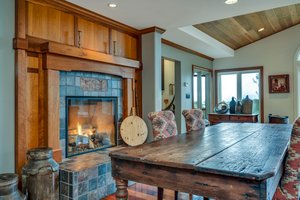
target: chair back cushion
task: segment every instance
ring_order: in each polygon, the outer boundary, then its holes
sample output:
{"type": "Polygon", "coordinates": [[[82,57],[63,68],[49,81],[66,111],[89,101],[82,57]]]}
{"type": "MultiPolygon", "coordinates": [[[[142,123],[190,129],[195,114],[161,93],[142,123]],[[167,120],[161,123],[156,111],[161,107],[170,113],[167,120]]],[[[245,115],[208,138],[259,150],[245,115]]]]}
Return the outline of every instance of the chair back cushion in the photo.
{"type": "Polygon", "coordinates": [[[198,109],[191,109],[189,110],[183,110],[182,113],[185,118],[186,128],[187,132],[199,130],[205,128],[205,123],[203,119],[202,118],[202,110],[198,109]]]}
{"type": "Polygon", "coordinates": [[[151,112],[148,114],[148,118],[149,118],[152,124],[154,141],[155,140],[157,140],[167,138],[172,136],[177,135],[177,126],[175,121],[175,117],[172,111],[160,111],[158,112],[151,112]]]}
{"type": "Polygon", "coordinates": [[[279,200],[288,199],[294,200],[298,200],[299,194],[299,190],[298,190],[300,182],[299,180],[300,170],[300,117],[298,117],[294,122],[291,136],[290,147],[289,147],[284,168],[284,173],[282,177],[281,181],[277,189],[273,199],[279,200]]]}

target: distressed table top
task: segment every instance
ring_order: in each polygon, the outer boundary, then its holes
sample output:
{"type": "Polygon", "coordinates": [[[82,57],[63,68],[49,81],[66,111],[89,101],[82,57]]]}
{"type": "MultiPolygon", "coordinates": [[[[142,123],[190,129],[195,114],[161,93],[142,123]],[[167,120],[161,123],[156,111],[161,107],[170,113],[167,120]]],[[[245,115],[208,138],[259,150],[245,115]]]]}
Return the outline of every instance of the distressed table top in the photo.
{"type": "Polygon", "coordinates": [[[134,147],[130,147],[117,151],[112,152],[110,156],[114,159],[133,161],[162,166],[173,167],[179,169],[192,169],[196,171],[201,172],[223,175],[237,177],[254,180],[263,180],[268,178],[274,176],[281,164],[285,153],[289,144],[292,126],[289,124],[271,124],[249,123],[224,123],[208,127],[203,131],[196,131],[189,133],[182,134],[170,138],[141,145],[134,147]]]}

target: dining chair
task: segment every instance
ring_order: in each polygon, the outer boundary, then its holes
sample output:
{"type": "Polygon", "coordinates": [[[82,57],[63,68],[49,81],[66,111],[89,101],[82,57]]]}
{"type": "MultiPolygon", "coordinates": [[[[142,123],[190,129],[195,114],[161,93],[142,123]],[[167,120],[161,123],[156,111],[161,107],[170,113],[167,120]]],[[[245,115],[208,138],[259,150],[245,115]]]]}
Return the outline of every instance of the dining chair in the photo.
{"type": "MultiPolygon", "coordinates": [[[[187,110],[183,110],[182,113],[183,117],[184,115],[186,127],[187,132],[200,130],[201,129],[205,128],[206,126],[205,122],[202,117],[203,115],[203,114],[202,110],[198,109],[191,109],[187,110]]],[[[189,194],[189,199],[191,200],[192,198],[192,194],[189,194]]],[[[203,198],[204,200],[208,200],[210,198],[204,197],[203,198]]]]}
{"type": "Polygon", "coordinates": [[[288,150],[286,159],[284,167],[284,173],[273,197],[273,200],[298,200],[299,198],[299,187],[300,183],[299,179],[300,171],[300,117],[298,117],[295,121],[293,125],[291,137],[290,146],[288,150]]]}
{"type": "Polygon", "coordinates": [[[183,117],[184,115],[186,127],[187,132],[199,130],[205,128],[205,122],[202,118],[203,113],[202,110],[198,109],[192,109],[188,110],[183,110],[182,113],[183,117]]]}
{"type": "MultiPolygon", "coordinates": [[[[178,134],[177,129],[177,127],[174,114],[170,111],[161,111],[157,112],[151,112],[148,114],[148,118],[149,118],[152,124],[153,134],[153,138],[155,141],[158,140],[167,138],[178,134]]],[[[163,198],[163,192],[164,192],[163,188],[158,187],[158,193],[157,198],[158,200],[162,200],[163,198]]],[[[175,191],[174,194],[175,198],[173,199],[177,200],[178,198],[178,191],[175,191]]]]}

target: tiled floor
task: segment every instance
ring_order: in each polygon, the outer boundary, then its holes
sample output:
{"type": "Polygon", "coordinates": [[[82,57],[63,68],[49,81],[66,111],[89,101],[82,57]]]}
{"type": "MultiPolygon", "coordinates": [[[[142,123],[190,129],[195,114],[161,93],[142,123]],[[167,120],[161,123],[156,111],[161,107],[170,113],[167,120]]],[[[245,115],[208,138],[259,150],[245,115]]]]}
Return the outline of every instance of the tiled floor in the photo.
{"type": "MultiPolygon", "coordinates": [[[[157,187],[137,183],[129,187],[128,191],[129,193],[129,200],[156,200],[157,198],[157,187]]],[[[174,200],[174,191],[166,189],[164,191],[164,200],[174,200]]],[[[178,200],[189,200],[189,196],[187,193],[183,193],[179,192],[179,196],[178,200]]],[[[114,194],[102,199],[103,200],[116,200],[115,196],[114,194]]],[[[202,197],[197,196],[193,195],[193,200],[202,200],[202,197]]]]}

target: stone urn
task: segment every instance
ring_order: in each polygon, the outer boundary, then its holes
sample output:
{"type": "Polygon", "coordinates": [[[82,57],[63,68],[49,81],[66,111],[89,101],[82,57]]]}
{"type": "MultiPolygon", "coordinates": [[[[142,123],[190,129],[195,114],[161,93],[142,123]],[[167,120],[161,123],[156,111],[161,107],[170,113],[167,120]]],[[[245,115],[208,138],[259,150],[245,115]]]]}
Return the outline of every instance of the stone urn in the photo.
{"type": "Polygon", "coordinates": [[[33,200],[37,199],[41,199],[54,200],[58,199],[59,171],[59,166],[53,159],[53,155],[52,148],[43,147],[41,148],[37,148],[31,149],[27,152],[27,156],[28,164],[23,167],[22,172],[22,182],[23,192],[26,191],[28,192],[28,198],[33,200]]]}
{"type": "Polygon", "coordinates": [[[27,199],[26,196],[19,191],[18,190],[18,175],[16,174],[10,173],[6,173],[4,174],[0,174],[0,200],[25,200],[27,199]]]}

